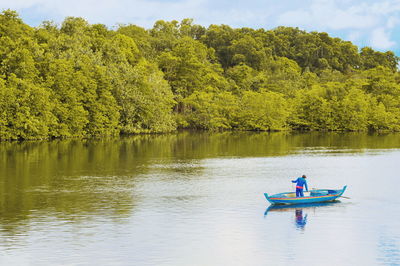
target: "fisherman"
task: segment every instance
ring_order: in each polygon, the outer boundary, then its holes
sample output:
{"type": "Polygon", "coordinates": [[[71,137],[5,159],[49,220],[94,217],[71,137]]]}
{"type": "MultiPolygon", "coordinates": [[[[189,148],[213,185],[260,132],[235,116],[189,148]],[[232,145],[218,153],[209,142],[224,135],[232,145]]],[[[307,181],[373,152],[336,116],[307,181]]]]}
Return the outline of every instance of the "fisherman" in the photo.
{"type": "Polygon", "coordinates": [[[307,192],[308,192],[308,188],[306,180],[306,175],[301,175],[303,176],[296,179],[297,180],[292,180],[292,183],[296,183],[296,197],[302,197],[304,196],[303,191],[303,186],[305,186],[307,192]]]}

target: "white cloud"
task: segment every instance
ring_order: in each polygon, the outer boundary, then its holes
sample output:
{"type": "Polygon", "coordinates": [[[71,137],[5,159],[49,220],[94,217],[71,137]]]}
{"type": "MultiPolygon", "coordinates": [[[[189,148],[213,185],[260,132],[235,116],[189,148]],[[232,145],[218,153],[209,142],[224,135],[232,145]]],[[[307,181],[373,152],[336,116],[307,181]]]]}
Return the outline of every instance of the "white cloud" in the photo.
{"type": "Polygon", "coordinates": [[[282,25],[298,27],[306,30],[325,31],[332,35],[350,39],[358,44],[371,44],[374,48],[395,47],[395,41],[388,36],[400,23],[400,0],[305,0],[301,2],[294,0],[252,0],[251,2],[242,0],[233,1],[223,0],[95,0],[0,0],[0,9],[12,9],[17,10],[25,21],[38,25],[41,21],[48,20],[60,22],[67,16],[77,16],[85,18],[91,23],[101,23],[111,26],[121,23],[131,23],[148,28],[152,26],[154,22],[160,19],[168,20],[188,18],[194,18],[195,22],[207,26],[211,24],[226,24],[236,27],[270,28],[282,25]]]}
{"type": "Polygon", "coordinates": [[[356,42],[355,43],[359,41],[360,41],[360,40],[362,37],[362,33],[359,31],[354,31],[350,32],[347,36],[347,39],[352,42],[356,42]]]}
{"type": "Polygon", "coordinates": [[[388,49],[392,47],[396,44],[394,41],[390,40],[390,34],[387,32],[386,32],[384,28],[378,28],[374,30],[373,29],[371,36],[371,46],[374,47],[381,49],[388,49]]]}
{"type": "Polygon", "coordinates": [[[190,17],[196,17],[198,13],[202,11],[202,6],[205,0],[160,1],[132,0],[134,1],[124,0],[116,0],[112,1],[106,0],[73,0],[65,1],[43,0],[15,0],[11,2],[0,0],[0,8],[6,9],[7,8],[14,9],[18,11],[31,8],[31,12],[39,12],[46,17],[42,20],[47,20],[51,19],[60,22],[67,16],[75,16],[82,17],[88,20],[92,23],[103,23],[109,25],[114,25],[117,23],[132,23],[144,26],[151,26],[156,20],[161,19],[169,20],[190,17]]]}
{"type": "Polygon", "coordinates": [[[389,28],[393,28],[399,24],[400,20],[398,17],[392,16],[388,18],[386,23],[386,27],[389,28]]]}
{"type": "Polygon", "coordinates": [[[339,30],[344,29],[360,29],[371,28],[379,23],[380,17],[375,14],[373,9],[369,10],[365,4],[349,6],[342,8],[335,1],[323,0],[313,0],[309,8],[303,8],[286,12],[282,14],[278,17],[278,23],[291,26],[296,25],[300,25],[307,28],[314,27],[314,28],[339,30]]]}
{"type": "Polygon", "coordinates": [[[43,0],[17,0],[9,1],[5,0],[0,0],[0,5],[3,9],[7,9],[8,8],[13,9],[30,8],[36,5],[42,5],[49,1],[43,0]]]}
{"type": "Polygon", "coordinates": [[[339,0],[312,0],[308,8],[303,7],[285,12],[279,15],[277,19],[277,23],[289,26],[299,26],[307,30],[313,30],[333,32],[342,36],[346,36],[352,41],[359,44],[368,44],[377,49],[386,49],[396,47],[396,42],[390,38],[391,29],[395,28],[400,22],[399,16],[400,10],[400,0],[390,0],[375,2],[367,2],[339,0]]]}

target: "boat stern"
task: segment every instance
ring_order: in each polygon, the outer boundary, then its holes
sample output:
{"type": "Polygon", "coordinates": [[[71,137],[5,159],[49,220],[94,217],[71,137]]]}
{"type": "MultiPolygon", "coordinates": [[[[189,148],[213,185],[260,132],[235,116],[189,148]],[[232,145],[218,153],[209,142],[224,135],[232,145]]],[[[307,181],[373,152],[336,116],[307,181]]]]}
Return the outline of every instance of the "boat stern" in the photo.
{"type": "Polygon", "coordinates": [[[272,203],[270,204],[276,204],[272,201],[271,201],[268,195],[268,193],[264,193],[264,195],[268,202],[272,203]]]}

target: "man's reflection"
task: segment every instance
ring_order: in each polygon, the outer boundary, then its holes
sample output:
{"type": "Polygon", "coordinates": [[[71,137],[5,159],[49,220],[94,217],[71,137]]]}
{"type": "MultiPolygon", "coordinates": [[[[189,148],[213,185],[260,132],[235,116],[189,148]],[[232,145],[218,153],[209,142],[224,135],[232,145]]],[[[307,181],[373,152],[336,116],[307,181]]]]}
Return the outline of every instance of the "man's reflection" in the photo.
{"type": "Polygon", "coordinates": [[[297,228],[303,230],[304,230],[305,226],[307,222],[307,215],[306,213],[303,217],[303,209],[295,209],[295,223],[297,228]]]}
{"type": "MultiPolygon", "coordinates": [[[[293,213],[293,209],[295,212],[295,216],[294,223],[296,227],[296,229],[301,230],[305,230],[305,228],[307,221],[307,212],[310,213],[311,209],[314,213],[317,209],[326,207],[326,208],[335,206],[337,204],[341,202],[339,201],[333,201],[335,202],[319,203],[306,204],[288,205],[271,205],[266,209],[264,213],[264,217],[265,217],[270,213],[282,213],[286,212],[289,213],[293,213]]],[[[286,216],[291,217],[292,217],[292,214],[286,216]]]]}

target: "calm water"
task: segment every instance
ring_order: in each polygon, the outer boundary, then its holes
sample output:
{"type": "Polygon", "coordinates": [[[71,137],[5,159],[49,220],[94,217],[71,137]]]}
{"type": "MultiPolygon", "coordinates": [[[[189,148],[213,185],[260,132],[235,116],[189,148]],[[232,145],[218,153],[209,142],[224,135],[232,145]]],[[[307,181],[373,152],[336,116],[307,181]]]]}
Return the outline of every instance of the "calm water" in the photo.
{"type": "Polygon", "coordinates": [[[182,133],[169,135],[128,137],[120,139],[9,143],[0,143],[0,265],[296,265],[400,265],[400,134],[385,135],[316,133],[298,134],[276,133],[182,133]],[[352,199],[342,199],[336,203],[298,208],[267,209],[269,205],[263,197],[263,192],[274,193],[292,190],[291,178],[307,173],[310,188],[338,188],[349,185],[344,195],[352,199]]]}

